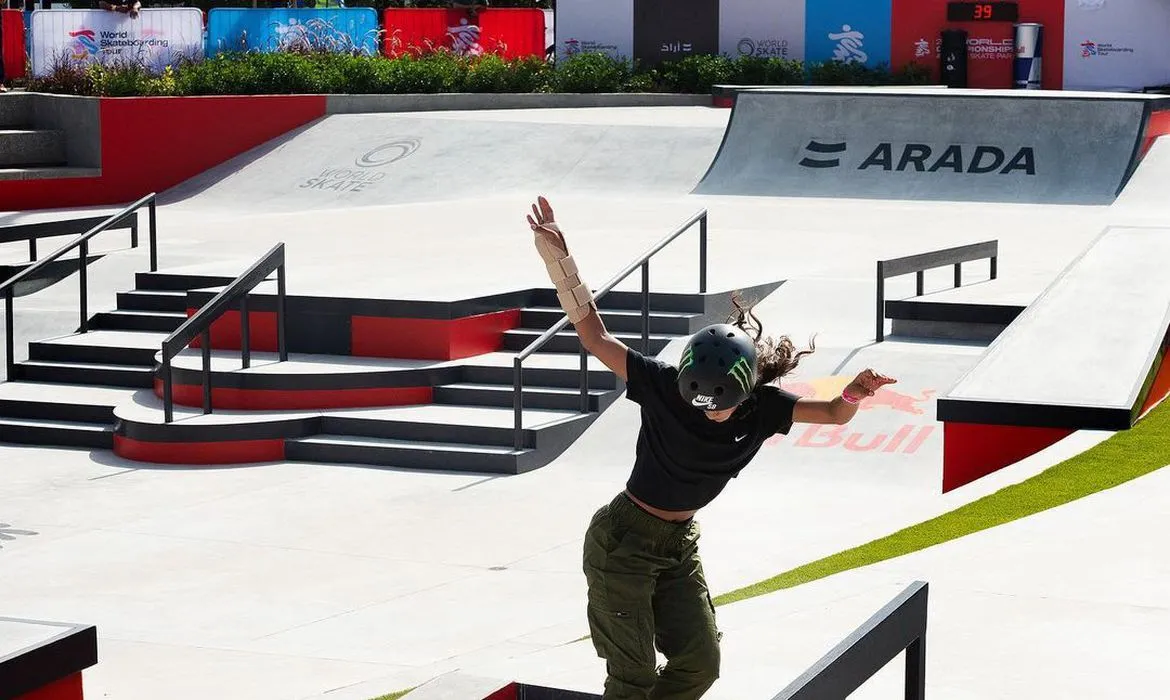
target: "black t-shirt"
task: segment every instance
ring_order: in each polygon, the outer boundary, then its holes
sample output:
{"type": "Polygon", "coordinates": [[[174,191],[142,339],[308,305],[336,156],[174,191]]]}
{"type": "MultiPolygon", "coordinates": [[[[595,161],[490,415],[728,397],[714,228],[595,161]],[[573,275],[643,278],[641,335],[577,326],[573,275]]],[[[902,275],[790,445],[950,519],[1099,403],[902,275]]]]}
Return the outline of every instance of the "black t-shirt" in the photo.
{"type": "Polygon", "coordinates": [[[677,389],[678,368],[656,359],[648,358],[632,348],[627,351],[627,397],[641,406],[642,423],[637,442],[635,464],[626,488],[635,496],[651,506],[665,510],[696,510],[710,503],[753,458],[765,440],[777,433],[787,433],[792,425],[794,407],[799,397],[770,385],[757,386],[750,397],[741,404],[729,419],[721,423],[708,419],[702,410],[689,406],[677,389]]]}

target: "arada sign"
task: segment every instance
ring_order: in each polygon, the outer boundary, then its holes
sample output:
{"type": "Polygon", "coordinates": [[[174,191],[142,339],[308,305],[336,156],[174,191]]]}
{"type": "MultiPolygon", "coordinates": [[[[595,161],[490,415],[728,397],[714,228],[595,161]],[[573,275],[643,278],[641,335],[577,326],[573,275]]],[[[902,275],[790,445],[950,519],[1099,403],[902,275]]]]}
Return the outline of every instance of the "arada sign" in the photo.
{"type": "MultiPolygon", "coordinates": [[[[941,146],[919,143],[896,144],[882,141],[874,147],[855,169],[863,171],[875,169],[890,172],[945,172],[979,174],[1011,174],[1036,175],[1036,159],[1033,147],[1006,149],[998,146],[949,144],[941,146]]],[[[799,162],[802,167],[816,169],[847,167],[845,156],[849,146],[846,142],[811,139],[805,147],[805,153],[799,162]]]]}

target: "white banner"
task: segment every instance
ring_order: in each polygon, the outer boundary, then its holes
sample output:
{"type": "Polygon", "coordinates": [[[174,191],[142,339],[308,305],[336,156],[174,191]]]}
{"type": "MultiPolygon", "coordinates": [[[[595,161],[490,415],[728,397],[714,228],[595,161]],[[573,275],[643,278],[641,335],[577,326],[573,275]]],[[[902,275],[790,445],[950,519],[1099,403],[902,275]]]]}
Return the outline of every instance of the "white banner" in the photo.
{"type": "Polygon", "coordinates": [[[65,62],[98,63],[111,66],[134,61],[156,72],[181,58],[202,59],[204,51],[202,12],[197,8],[142,9],[136,19],[119,12],[99,10],[38,10],[33,12],[29,31],[32,72],[39,77],[51,72],[54,66],[65,62]]]}
{"type": "Polygon", "coordinates": [[[1170,3],[1166,0],[1066,0],[1064,50],[1064,89],[1134,90],[1157,85],[1170,84],[1170,3]]]}
{"type": "Polygon", "coordinates": [[[558,60],[577,53],[603,52],[615,57],[633,58],[633,0],[559,0],[555,15],[556,53],[558,60]]]}
{"type": "Polygon", "coordinates": [[[720,52],[732,58],[744,55],[795,60],[804,60],[805,30],[805,0],[720,0],[720,52]]]}

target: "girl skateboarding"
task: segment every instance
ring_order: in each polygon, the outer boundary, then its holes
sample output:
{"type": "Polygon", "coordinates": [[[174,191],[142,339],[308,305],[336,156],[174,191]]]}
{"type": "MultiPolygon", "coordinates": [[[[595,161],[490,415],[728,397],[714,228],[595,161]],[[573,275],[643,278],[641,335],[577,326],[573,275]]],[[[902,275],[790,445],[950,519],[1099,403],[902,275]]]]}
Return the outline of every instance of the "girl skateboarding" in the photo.
{"type": "Polygon", "coordinates": [[[765,440],[777,433],[787,433],[794,423],[846,423],[854,417],[860,401],[894,380],[866,368],[833,400],[809,400],[784,391],[772,383],[792,371],[811,349],[797,353],[788,338],[763,339],[760,321],[736,299],[736,311],[727,323],[707,326],[690,338],[676,367],[627,347],[605,329],[589,287],[582,281],[547,199],[539,197],[527,219],[561,304],[575,328],[583,346],[626,383],[628,398],[641,406],[641,423],[632,473],[622,492],[595,513],[585,533],[583,567],[588,586],[587,615],[596,652],[607,664],[604,700],[690,700],[701,698],[720,675],[720,633],[698,553],[699,526],[694,518],[751,461],[765,440]],[[656,647],[668,659],[664,669],[656,669],[656,647]]]}

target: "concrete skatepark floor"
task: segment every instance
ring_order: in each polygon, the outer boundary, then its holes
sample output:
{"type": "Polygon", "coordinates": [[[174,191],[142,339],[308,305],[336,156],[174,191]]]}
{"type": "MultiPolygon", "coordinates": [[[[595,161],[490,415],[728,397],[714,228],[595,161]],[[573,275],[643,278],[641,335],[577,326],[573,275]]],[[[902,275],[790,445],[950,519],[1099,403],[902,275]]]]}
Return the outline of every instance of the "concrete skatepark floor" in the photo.
{"type": "MultiPolygon", "coordinates": [[[[751,467],[702,515],[704,567],[716,595],[931,517],[1022,479],[1105,438],[1081,432],[1026,460],[957,491],[941,495],[941,426],[932,401],[980,357],[984,345],[899,339],[873,344],[873,261],[994,238],[1000,239],[1000,281],[983,284],[984,269],[972,264],[970,294],[1030,300],[1120,212],[1111,208],[689,196],[718,147],[729,112],[704,107],[331,117],[164,194],[159,220],[163,268],[237,273],[278,240],[289,245],[289,292],[446,299],[548,284],[522,219],[535,195],[548,194],[587,280],[597,287],[700,206],[711,212],[710,288],[720,290],[785,279],[757,309],[767,332],[790,334],[799,346],[816,332],[818,349],[790,380],[795,391],[826,396],[867,365],[899,378],[892,391],[840,431],[801,427],[766,446],[751,467]],[[337,191],[313,200],[273,184],[274,172],[329,168],[330,141],[312,132],[345,123],[348,149],[364,153],[410,129],[442,147],[399,160],[402,188],[364,189],[364,201],[337,191]],[[420,194],[436,179],[453,184],[437,202],[420,194]],[[518,158],[523,164],[503,175],[481,169],[518,158]],[[596,151],[570,151],[573,140],[596,144],[596,151]],[[499,146],[500,132],[528,145],[499,146]]],[[[592,512],[622,487],[632,461],[638,410],[622,398],[553,464],[517,478],[284,462],[208,469],[165,467],[122,461],[109,453],[0,446],[0,527],[32,533],[0,539],[0,615],[97,624],[101,662],[85,675],[92,698],[366,699],[458,669],[597,691],[605,671],[585,641],[584,579],[579,570],[580,538],[592,512]]],[[[726,669],[710,698],[768,698],[912,579],[932,582],[928,682],[930,697],[1103,697],[1110,674],[1128,673],[1126,697],[1170,681],[1152,650],[1165,643],[1167,561],[1154,507],[1170,483],[1161,471],[1077,504],[910,556],[719,610],[726,631],[726,669]]],[[[17,343],[63,334],[75,323],[75,287],[66,282],[17,303],[17,343]]],[[[654,291],[694,290],[697,250],[691,233],[654,258],[650,279],[654,291]]],[[[144,252],[109,256],[91,270],[91,311],[103,311],[145,265],[144,252]]],[[[856,697],[888,697],[901,680],[895,663],[856,697]]],[[[1170,221],[1148,202],[1124,213],[1127,223],[1170,221]]],[[[889,298],[909,296],[913,283],[908,277],[890,284],[889,298]]],[[[927,287],[945,288],[949,271],[942,270],[927,287]]]]}

